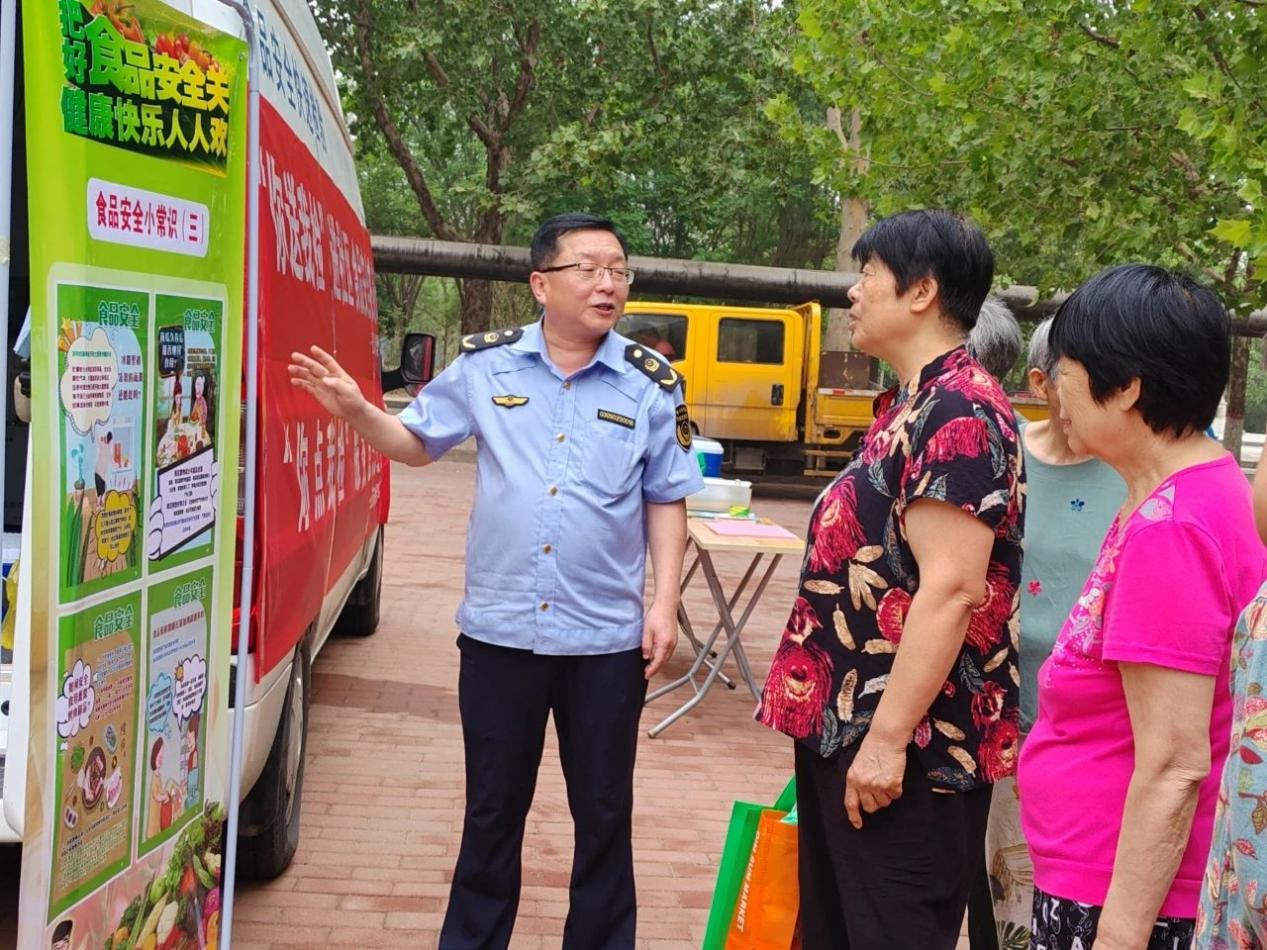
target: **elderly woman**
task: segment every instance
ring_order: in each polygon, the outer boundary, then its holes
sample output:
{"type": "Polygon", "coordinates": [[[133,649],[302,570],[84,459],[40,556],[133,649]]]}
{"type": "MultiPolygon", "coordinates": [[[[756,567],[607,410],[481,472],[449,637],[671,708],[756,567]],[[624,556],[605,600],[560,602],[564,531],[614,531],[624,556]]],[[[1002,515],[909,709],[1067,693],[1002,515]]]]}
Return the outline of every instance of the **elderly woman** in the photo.
{"type": "Polygon", "coordinates": [[[1253,597],[1265,573],[1264,550],[1254,530],[1249,486],[1236,461],[1205,435],[1228,377],[1230,319],[1214,295],[1196,282],[1156,267],[1132,265],[1107,270],[1078,289],[1060,309],[1051,328],[1051,344],[1058,357],[1059,416],[1073,450],[1095,456],[1114,468],[1126,483],[1126,500],[1101,544],[1098,559],[1038,676],[1039,715],[1022,751],[1019,785],[1023,830],[1032,855],[1035,885],[1032,946],[1038,950],[1187,948],[1193,936],[1199,888],[1209,848],[1218,782],[1211,763],[1223,763],[1228,747],[1232,706],[1225,687],[1235,615],[1253,597]]]}
{"type": "Polygon", "coordinates": [[[1021,353],[1023,346],[1023,337],[1019,324],[1006,304],[998,297],[990,295],[986,299],[979,311],[976,322],[968,338],[968,349],[972,356],[992,375],[1001,382],[1010,373],[1021,353]]]}
{"type": "MultiPolygon", "coordinates": [[[[1021,673],[1020,718],[1022,745],[1037,716],[1037,671],[1050,654],[1060,630],[1095,563],[1100,543],[1127,494],[1124,482],[1107,464],[1072,447],[1060,420],[1060,403],[1055,384],[1057,360],[1049,344],[1051,317],[1037,326],[1030,340],[1027,377],[1032,394],[1048,405],[1049,418],[1021,425],[1027,485],[1025,550],[1021,588],[1020,666],[1021,673]]],[[[986,852],[998,946],[1029,945],[1033,894],[1033,869],[1022,833],[1014,778],[996,783],[987,829],[986,852]]]]}
{"type": "Polygon", "coordinates": [[[961,926],[973,873],[980,865],[991,785],[1016,767],[1019,675],[1015,639],[1023,509],[1022,459],[1011,406],[996,380],[970,356],[964,345],[992,280],[993,257],[979,229],[946,211],[918,211],[885,218],[864,234],[851,251],[863,274],[851,292],[850,322],[854,346],[893,365],[901,384],[877,399],[875,421],[854,459],[819,498],[813,510],[799,591],[766,683],[756,718],[793,738],[798,786],[800,914],[804,950],[893,947],[954,948],[961,926]]]}
{"type": "MultiPolygon", "coordinates": [[[[1233,730],[1215,813],[1213,839],[1198,910],[1194,950],[1247,950],[1267,946],[1267,584],[1240,617],[1234,640],[1231,682],[1233,709],[1233,730]]],[[[1254,511],[1259,537],[1267,541],[1267,465],[1260,461],[1254,480],[1254,511]]]]}

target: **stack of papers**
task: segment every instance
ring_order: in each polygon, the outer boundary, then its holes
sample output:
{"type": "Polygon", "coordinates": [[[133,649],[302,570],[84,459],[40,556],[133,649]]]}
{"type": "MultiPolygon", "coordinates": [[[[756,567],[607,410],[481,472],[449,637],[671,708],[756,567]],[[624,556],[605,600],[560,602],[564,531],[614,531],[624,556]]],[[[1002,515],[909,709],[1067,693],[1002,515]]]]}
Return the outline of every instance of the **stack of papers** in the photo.
{"type": "Polygon", "coordinates": [[[727,537],[775,539],[796,539],[796,535],[777,524],[737,520],[731,521],[718,521],[710,522],[709,527],[716,534],[727,537]]]}

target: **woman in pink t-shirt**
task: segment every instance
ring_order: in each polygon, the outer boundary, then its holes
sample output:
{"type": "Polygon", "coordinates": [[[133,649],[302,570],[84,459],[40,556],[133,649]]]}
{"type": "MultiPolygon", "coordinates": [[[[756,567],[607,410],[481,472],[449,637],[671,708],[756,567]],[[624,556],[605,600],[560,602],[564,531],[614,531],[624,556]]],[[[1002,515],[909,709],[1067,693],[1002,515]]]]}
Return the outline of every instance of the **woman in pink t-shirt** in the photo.
{"type": "Polygon", "coordinates": [[[1032,946],[1037,950],[1187,950],[1192,940],[1200,885],[1210,841],[1219,774],[1228,749],[1231,705],[1226,686],[1231,640],[1238,613],[1253,597],[1267,569],[1267,559],[1254,527],[1249,486],[1236,461],[1205,435],[1229,376],[1230,328],[1228,315],[1213,293],[1189,279],[1151,266],[1133,265],[1108,269],[1078,289],[1057,312],[1049,343],[1061,357],[1057,375],[1062,422],[1072,447],[1103,459],[1123,477],[1128,497],[1104,540],[1096,564],[1039,676],[1039,714],[1021,754],[1019,788],[1023,827],[1033,857],[1035,890],[1032,946]]]}

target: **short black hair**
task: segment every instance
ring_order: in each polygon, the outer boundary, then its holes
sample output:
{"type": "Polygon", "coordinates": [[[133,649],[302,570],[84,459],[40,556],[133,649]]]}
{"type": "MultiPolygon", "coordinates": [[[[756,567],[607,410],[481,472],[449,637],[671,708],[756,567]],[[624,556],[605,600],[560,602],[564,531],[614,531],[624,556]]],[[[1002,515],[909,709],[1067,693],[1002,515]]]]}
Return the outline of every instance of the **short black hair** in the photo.
{"type": "Polygon", "coordinates": [[[1215,293],[1191,277],[1153,265],[1131,264],[1108,268],[1079,287],[1058,309],[1050,329],[1049,344],[1055,356],[1077,361],[1087,369],[1091,397],[1100,404],[1136,379],[1140,380],[1139,410],[1146,424],[1156,433],[1172,432],[1176,437],[1208,428],[1214,418],[1230,375],[1231,317],[1215,293]]]}
{"type": "Polygon", "coordinates": [[[851,248],[851,257],[862,265],[876,257],[895,275],[897,293],[904,294],[915,281],[931,275],[937,282],[943,312],[969,333],[975,326],[978,314],[993,281],[994,257],[983,231],[963,216],[947,210],[931,209],[904,212],[882,219],[870,227],[851,248]]]}
{"type": "Polygon", "coordinates": [[[52,936],[52,941],[57,942],[69,938],[72,934],[73,928],[73,924],[71,920],[67,919],[60,922],[55,929],[52,936]]]}
{"type": "Polygon", "coordinates": [[[628,258],[628,248],[624,236],[614,222],[609,219],[586,213],[566,213],[550,217],[539,226],[532,239],[530,247],[530,258],[532,270],[538,271],[552,263],[558,251],[559,238],[570,232],[588,230],[606,231],[614,235],[620,244],[623,252],[628,258]]]}

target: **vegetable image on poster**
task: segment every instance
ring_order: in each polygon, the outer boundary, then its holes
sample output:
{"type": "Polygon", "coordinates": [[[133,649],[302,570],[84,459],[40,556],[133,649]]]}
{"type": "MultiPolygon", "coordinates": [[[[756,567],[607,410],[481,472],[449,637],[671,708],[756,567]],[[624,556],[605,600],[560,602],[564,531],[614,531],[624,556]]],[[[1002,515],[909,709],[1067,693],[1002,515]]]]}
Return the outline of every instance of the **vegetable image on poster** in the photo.
{"type": "Polygon", "coordinates": [[[156,298],[156,324],[154,408],[155,477],[148,521],[147,552],[154,569],[171,567],[206,554],[212,545],[216,518],[218,473],[216,435],[220,387],[218,352],[224,307],[221,301],[158,294],[156,298]]]}
{"type": "Polygon", "coordinates": [[[131,856],[130,837],[134,804],[133,784],[137,727],[136,694],[141,613],[140,594],[131,594],[62,618],[59,624],[59,695],[55,698],[57,783],[58,802],[50,905],[54,915],[128,865],[131,856]]]}
{"type": "Polygon", "coordinates": [[[209,654],[208,619],[211,612],[212,570],[207,568],[150,587],[149,596],[147,687],[143,701],[145,733],[144,743],[142,819],[138,852],[144,855],[177,833],[194,812],[202,811],[208,680],[206,658],[209,654]]]}
{"type": "Polygon", "coordinates": [[[140,577],[140,517],[138,509],[144,461],[144,349],[149,318],[149,295],[142,292],[63,284],[57,286],[59,395],[61,408],[63,446],[61,544],[61,599],[64,604],[140,577]]]}

